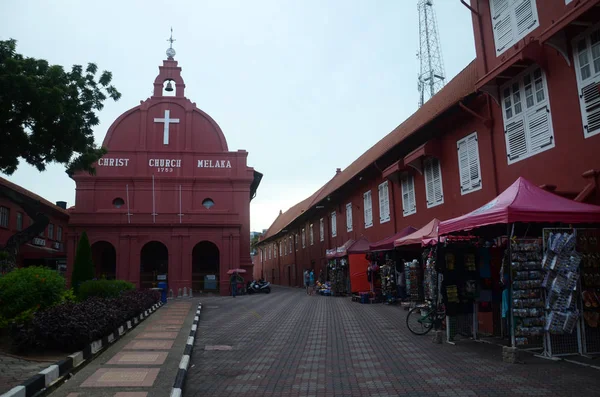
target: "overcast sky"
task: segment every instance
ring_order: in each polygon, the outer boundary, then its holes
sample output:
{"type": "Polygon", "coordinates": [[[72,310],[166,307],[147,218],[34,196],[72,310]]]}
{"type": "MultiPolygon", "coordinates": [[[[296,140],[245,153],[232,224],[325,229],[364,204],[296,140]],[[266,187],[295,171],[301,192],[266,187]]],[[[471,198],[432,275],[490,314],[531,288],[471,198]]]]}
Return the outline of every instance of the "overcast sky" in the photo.
{"type": "MultiPolygon", "coordinates": [[[[151,96],[153,81],[164,58],[170,26],[174,29],[176,58],[183,70],[187,96],[220,125],[227,139],[230,150],[246,149],[249,153],[248,164],[265,175],[251,206],[251,229],[258,231],[269,227],[280,210],[285,210],[311,194],[333,176],[336,168],[344,168],[416,110],[418,101],[417,83],[419,42],[417,0],[266,0],[140,1],[21,0],[0,2],[0,40],[18,39],[18,52],[70,68],[74,64],[98,63],[100,70],[112,70],[115,85],[124,96],[117,102],[108,102],[99,115],[101,122],[95,129],[96,141],[101,143],[111,123],[121,114],[151,96]]],[[[470,11],[457,0],[436,0],[435,5],[447,77],[452,78],[475,57],[470,11]]],[[[52,201],[64,200],[73,206],[76,185],[64,172],[64,166],[52,165],[42,174],[22,161],[19,170],[8,179],[52,201]]]]}

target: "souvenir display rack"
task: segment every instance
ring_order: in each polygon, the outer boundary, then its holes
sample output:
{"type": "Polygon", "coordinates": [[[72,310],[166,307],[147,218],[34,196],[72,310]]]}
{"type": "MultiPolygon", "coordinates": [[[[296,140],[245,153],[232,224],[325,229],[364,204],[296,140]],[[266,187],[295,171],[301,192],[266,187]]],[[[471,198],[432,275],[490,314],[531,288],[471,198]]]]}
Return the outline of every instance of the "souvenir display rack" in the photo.
{"type": "Polygon", "coordinates": [[[425,263],[424,270],[424,288],[423,293],[425,299],[433,301],[437,300],[438,294],[437,287],[438,289],[438,274],[435,268],[436,264],[435,260],[436,254],[436,247],[425,249],[423,253],[423,263],[425,263]]]}
{"type": "Polygon", "coordinates": [[[396,283],[395,268],[395,264],[394,260],[390,259],[386,259],[385,264],[382,265],[380,269],[381,285],[382,293],[387,303],[391,303],[395,302],[396,298],[396,283]]]}
{"type": "Polygon", "coordinates": [[[544,333],[545,315],[542,283],[544,279],[544,273],[542,269],[542,243],[540,239],[512,238],[511,243],[511,277],[512,281],[511,304],[512,345],[523,349],[541,349],[544,345],[544,333]]]}
{"type": "Polygon", "coordinates": [[[545,295],[545,309],[546,319],[544,328],[545,332],[545,344],[544,355],[549,357],[578,354],[582,351],[581,340],[580,315],[580,269],[581,256],[577,251],[577,231],[568,228],[543,229],[544,255],[542,263],[545,274],[543,284],[545,295]]]}
{"type": "Polygon", "coordinates": [[[409,296],[411,301],[416,302],[421,302],[424,300],[423,285],[423,270],[420,264],[417,260],[412,260],[414,261],[404,263],[405,268],[406,284],[406,291],[409,296]]]}
{"type": "Polygon", "coordinates": [[[331,291],[334,296],[345,296],[347,293],[347,282],[346,275],[348,263],[346,258],[343,258],[335,260],[329,260],[329,279],[331,283],[331,291]]]}
{"type": "Polygon", "coordinates": [[[599,243],[600,237],[600,229],[577,229],[577,251],[581,253],[580,276],[582,296],[583,334],[583,352],[591,354],[600,353],[600,247],[599,243]]]}

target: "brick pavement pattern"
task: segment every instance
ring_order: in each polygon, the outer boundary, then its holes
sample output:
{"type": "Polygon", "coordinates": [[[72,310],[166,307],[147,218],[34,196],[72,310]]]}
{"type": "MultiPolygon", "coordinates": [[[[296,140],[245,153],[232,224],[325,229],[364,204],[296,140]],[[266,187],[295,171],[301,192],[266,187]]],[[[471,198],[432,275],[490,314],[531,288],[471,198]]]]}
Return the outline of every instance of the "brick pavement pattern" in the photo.
{"type": "Polygon", "coordinates": [[[526,356],[524,364],[507,364],[502,362],[502,349],[494,345],[465,341],[455,345],[432,343],[432,336],[415,336],[406,329],[405,320],[407,312],[397,307],[380,304],[366,305],[353,302],[348,298],[313,296],[306,296],[304,290],[276,287],[271,294],[236,297],[204,297],[202,315],[184,391],[185,397],[202,396],[325,396],[329,397],[346,396],[428,396],[600,396],[599,370],[526,356]]]}
{"type": "Polygon", "coordinates": [[[102,353],[64,384],[51,393],[52,397],[156,397],[169,396],[178,370],[178,366],[188,337],[190,325],[182,325],[164,324],[171,321],[173,312],[177,314],[180,324],[192,322],[198,302],[196,299],[170,301],[137,327],[102,353]]]}

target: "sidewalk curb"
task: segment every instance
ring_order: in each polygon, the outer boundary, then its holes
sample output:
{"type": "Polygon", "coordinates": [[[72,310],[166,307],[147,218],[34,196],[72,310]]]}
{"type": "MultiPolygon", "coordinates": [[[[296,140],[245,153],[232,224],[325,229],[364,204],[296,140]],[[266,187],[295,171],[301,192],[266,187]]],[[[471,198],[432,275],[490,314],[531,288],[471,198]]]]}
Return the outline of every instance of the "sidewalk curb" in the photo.
{"type": "Polygon", "coordinates": [[[171,397],[178,397],[182,396],[182,393],[193,349],[202,307],[202,303],[199,302],[192,325],[188,336],[186,345],[179,365],[179,369],[176,376],[170,396],[171,397]]]}
{"type": "Polygon", "coordinates": [[[160,302],[147,309],[142,313],[123,324],[110,334],[89,344],[81,351],[76,352],[70,355],[65,359],[58,361],[26,380],[21,384],[4,393],[0,397],[31,397],[44,390],[57,384],[68,376],[75,369],[79,367],[83,364],[89,362],[110,345],[119,339],[128,332],[133,329],[164,304],[160,302]]]}

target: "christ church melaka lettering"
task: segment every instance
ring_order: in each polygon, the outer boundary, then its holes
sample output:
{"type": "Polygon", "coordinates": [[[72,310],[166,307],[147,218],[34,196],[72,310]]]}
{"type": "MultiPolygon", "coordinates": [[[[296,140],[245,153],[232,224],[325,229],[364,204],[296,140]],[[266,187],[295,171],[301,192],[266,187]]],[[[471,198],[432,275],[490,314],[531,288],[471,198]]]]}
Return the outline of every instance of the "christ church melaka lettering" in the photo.
{"type": "Polygon", "coordinates": [[[100,158],[97,163],[98,166],[107,167],[126,167],[128,166],[129,158],[100,158]]]}
{"type": "Polygon", "coordinates": [[[157,170],[157,172],[173,172],[173,168],[181,168],[181,164],[182,160],[180,159],[149,159],[148,163],[150,167],[155,167],[157,170]]]}
{"type": "Polygon", "coordinates": [[[232,168],[231,163],[229,160],[198,160],[198,164],[197,167],[200,168],[232,168]]]}

